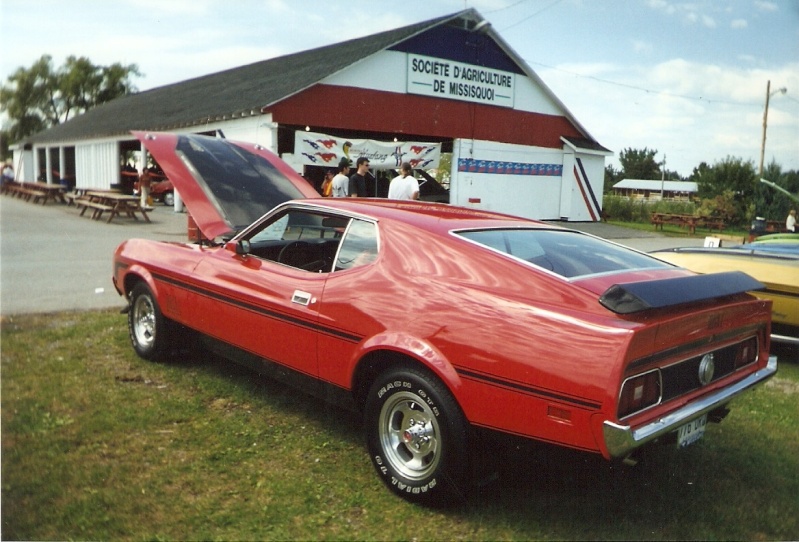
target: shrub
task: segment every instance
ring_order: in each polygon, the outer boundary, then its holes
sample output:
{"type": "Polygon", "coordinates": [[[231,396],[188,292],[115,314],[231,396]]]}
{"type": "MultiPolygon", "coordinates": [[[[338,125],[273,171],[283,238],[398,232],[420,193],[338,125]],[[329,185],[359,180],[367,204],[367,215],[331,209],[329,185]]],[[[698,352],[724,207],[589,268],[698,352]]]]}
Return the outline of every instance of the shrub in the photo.
{"type": "Polygon", "coordinates": [[[657,201],[649,202],[642,200],[633,200],[625,197],[606,195],[603,200],[603,211],[614,220],[626,222],[639,222],[648,223],[652,213],[657,212],[663,213],[693,215],[697,206],[693,202],[671,201],[657,201]]]}

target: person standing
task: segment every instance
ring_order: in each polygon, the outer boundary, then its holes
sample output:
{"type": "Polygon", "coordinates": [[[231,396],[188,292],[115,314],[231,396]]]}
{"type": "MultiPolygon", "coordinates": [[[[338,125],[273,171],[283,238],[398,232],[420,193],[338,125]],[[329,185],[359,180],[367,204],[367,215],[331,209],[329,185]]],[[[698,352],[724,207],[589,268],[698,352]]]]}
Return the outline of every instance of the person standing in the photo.
{"type": "Polygon", "coordinates": [[[796,232],[796,210],[791,209],[787,218],[786,219],[786,230],[792,232],[796,232]]]}
{"type": "Polygon", "coordinates": [[[339,163],[338,168],[339,171],[331,181],[331,193],[332,197],[348,197],[348,192],[349,180],[348,175],[351,163],[348,158],[342,158],[339,163]]]}
{"type": "Polygon", "coordinates": [[[325,176],[322,182],[321,189],[321,195],[324,197],[331,197],[332,193],[332,181],[335,175],[336,171],[332,168],[325,171],[325,176]]]}
{"type": "Polygon", "coordinates": [[[145,167],[142,172],[139,178],[140,206],[143,208],[149,208],[148,203],[150,191],[151,184],[152,180],[149,168],[145,167]]]}
{"type": "Polygon", "coordinates": [[[15,178],[14,171],[11,161],[9,159],[4,165],[2,170],[2,174],[0,180],[0,186],[8,183],[14,182],[15,178]]]}
{"type": "Polygon", "coordinates": [[[412,174],[412,166],[407,162],[403,162],[400,167],[400,174],[391,180],[389,187],[388,196],[389,199],[407,200],[418,200],[419,196],[419,185],[417,180],[412,174]]]}
{"type": "Polygon", "coordinates": [[[350,176],[348,192],[349,197],[367,197],[366,184],[366,177],[370,164],[369,159],[362,156],[357,159],[356,164],[356,173],[350,176]]]}

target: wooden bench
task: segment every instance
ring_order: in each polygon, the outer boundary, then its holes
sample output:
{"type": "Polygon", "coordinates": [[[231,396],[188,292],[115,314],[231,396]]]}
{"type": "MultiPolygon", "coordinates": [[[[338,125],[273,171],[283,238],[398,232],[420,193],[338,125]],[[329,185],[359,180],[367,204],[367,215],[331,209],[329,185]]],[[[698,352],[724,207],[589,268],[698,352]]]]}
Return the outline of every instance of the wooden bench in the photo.
{"type": "Polygon", "coordinates": [[[25,187],[18,187],[16,190],[19,196],[26,201],[31,201],[34,203],[41,201],[45,204],[49,195],[45,192],[25,187]]]}
{"type": "Polygon", "coordinates": [[[63,196],[68,206],[73,205],[77,199],[81,198],[81,195],[75,192],[68,192],[63,194],[63,196]]]}
{"type": "Polygon", "coordinates": [[[723,220],[719,219],[720,220],[705,220],[703,225],[711,232],[715,229],[718,229],[719,233],[723,231],[725,224],[723,220]]]}
{"type": "Polygon", "coordinates": [[[19,197],[23,200],[25,198],[26,194],[25,195],[26,190],[23,185],[15,182],[13,183],[6,183],[4,186],[4,193],[11,195],[13,197],[19,197]]]}
{"type": "Polygon", "coordinates": [[[87,198],[75,198],[74,203],[78,208],[82,207],[80,215],[82,217],[88,208],[93,208],[91,219],[97,220],[101,217],[103,212],[108,211],[113,211],[113,207],[102,203],[92,201],[87,198]]]}
{"type": "Polygon", "coordinates": [[[32,201],[37,204],[40,200],[44,205],[51,196],[48,191],[41,190],[34,186],[27,185],[24,183],[14,182],[12,183],[5,183],[3,187],[3,193],[11,195],[13,197],[18,197],[26,201],[32,201]]]}

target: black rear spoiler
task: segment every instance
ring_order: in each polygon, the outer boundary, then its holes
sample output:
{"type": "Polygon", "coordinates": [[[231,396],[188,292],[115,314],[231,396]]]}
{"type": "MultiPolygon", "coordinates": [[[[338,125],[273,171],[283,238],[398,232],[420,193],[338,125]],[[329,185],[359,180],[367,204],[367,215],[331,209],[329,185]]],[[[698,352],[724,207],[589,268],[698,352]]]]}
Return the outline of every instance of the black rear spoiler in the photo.
{"type": "Polygon", "coordinates": [[[707,274],[613,285],[604,292],[599,301],[603,306],[618,314],[628,314],[650,309],[654,309],[706,300],[751,291],[765,289],[765,285],[745,273],[738,271],[707,274]]]}

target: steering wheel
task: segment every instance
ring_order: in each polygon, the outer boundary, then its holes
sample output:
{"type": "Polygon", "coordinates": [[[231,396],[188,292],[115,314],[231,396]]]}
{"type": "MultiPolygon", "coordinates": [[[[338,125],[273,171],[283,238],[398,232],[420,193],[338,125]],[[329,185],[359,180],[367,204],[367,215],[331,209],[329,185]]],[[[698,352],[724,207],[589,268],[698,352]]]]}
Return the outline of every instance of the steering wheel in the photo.
{"type": "Polygon", "coordinates": [[[292,241],[282,247],[277,258],[277,262],[296,267],[300,267],[301,262],[295,258],[292,262],[291,254],[306,249],[311,245],[304,241],[292,241]]]}

